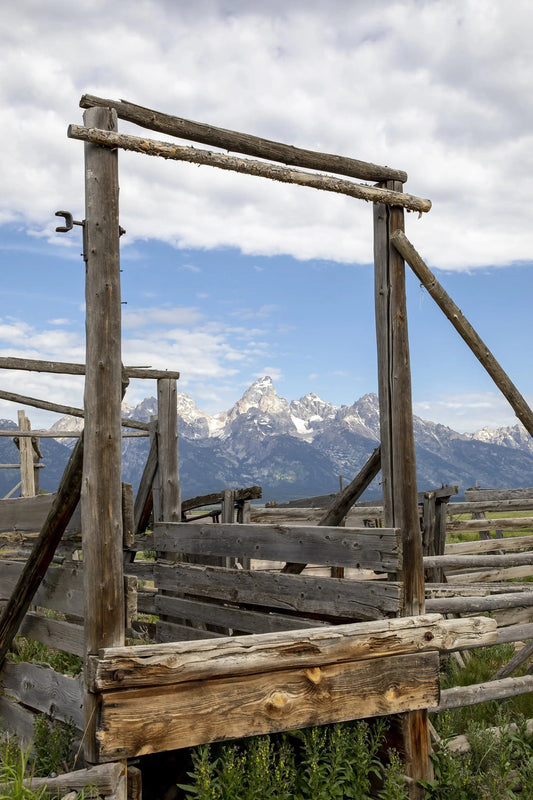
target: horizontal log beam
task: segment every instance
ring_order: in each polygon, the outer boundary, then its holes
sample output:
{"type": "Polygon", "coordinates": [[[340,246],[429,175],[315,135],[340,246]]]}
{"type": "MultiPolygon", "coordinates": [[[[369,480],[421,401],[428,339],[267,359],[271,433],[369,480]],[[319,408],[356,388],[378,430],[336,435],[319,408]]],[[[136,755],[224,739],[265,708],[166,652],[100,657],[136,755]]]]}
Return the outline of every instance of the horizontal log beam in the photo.
{"type": "MultiPolygon", "coordinates": [[[[124,764],[117,762],[99,765],[53,777],[39,778],[34,777],[24,780],[23,785],[37,794],[45,789],[45,796],[63,796],[71,792],[81,792],[85,789],[90,790],[97,790],[98,796],[109,797],[114,793],[122,776],[126,773],[124,764]]],[[[12,783],[1,787],[5,791],[16,790],[12,783]]],[[[91,792],[84,797],[90,797],[94,796],[91,792]]]]}
{"type": "Polygon", "coordinates": [[[484,512],[517,511],[524,511],[533,510],[533,495],[528,497],[509,499],[499,499],[470,502],[454,502],[449,504],[446,509],[447,513],[451,515],[484,512]]]}
{"type": "Polygon", "coordinates": [[[423,556],[423,562],[424,568],[460,569],[466,567],[507,567],[525,565],[533,565],[533,552],[520,553],[499,555],[449,555],[423,556]]]}
{"type": "Polygon", "coordinates": [[[503,518],[489,519],[458,520],[447,524],[446,529],[448,532],[461,531],[502,530],[515,530],[533,528],[533,517],[501,517],[503,518]]]}
{"type": "MultiPolygon", "coordinates": [[[[490,539],[468,542],[459,542],[446,544],[445,555],[453,555],[477,553],[495,551],[513,551],[533,548],[533,535],[529,536],[524,536],[508,537],[501,539],[490,539]]],[[[499,528],[499,525],[494,525],[494,528],[499,528]]]]}
{"type": "Polygon", "coordinates": [[[346,157],[308,150],[255,136],[200,123],[169,115],[122,100],[117,101],[84,94],[80,101],[80,107],[102,106],[116,109],[118,118],[134,123],[151,130],[227,150],[296,166],[324,171],[370,181],[397,180],[403,183],[407,182],[407,172],[346,157]]]}
{"type": "MultiPolygon", "coordinates": [[[[0,399],[5,400],[19,404],[26,405],[61,414],[84,418],[84,410],[80,408],[55,403],[11,392],[0,390],[0,399]]],[[[121,419],[121,425],[127,427],[142,430],[149,430],[149,424],[135,420],[125,419],[121,419]]]]}
{"type": "Polygon", "coordinates": [[[440,284],[414,247],[401,230],[396,230],[390,239],[394,246],[411,267],[422,284],[452,324],[493,380],[513,409],[516,415],[531,436],[533,436],[533,412],[524,398],[481,338],[458,307],[440,284]]]}
{"type": "Polygon", "coordinates": [[[429,711],[443,711],[454,708],[465,707],[494,700],[500,700],[528,693],[533,691],[533,674],[520,677],[503,679],[486,683],[457,687],[441,691],[440,703],[429,711]]]}
{"type": "MultiPolygon", "coordinates": [[[[220,503],[223,501],[224,492],[217,492],[204,495],[196,496],[192,498],[182,501],[182,512],[188,511],[208,505],[220,503]]],[[[259,485],[235,490],[235,501],[238,502],[255,499],[260,499],[262,496],[262,489],[259,485]]]]}
{"type": "MultiPolygon", "coordinates": [[[[40,438],[52,438],[57,439],[78,438],[82,435],[80,430],[61,430],[55,431],[48,429],[47,430],[35,429],[26,432],[22,432],[17,430],[5,430],[0,430],[0,437],[15,438],[13,437],[40,438]]],[[[122,438],[145,438],[150,434],[141,431],[131,432],[122,431],[122,438]]],[[[45,465],[35,465],[34,467],[45,467],[45,465]]]]}
{"type": "Polygon", "coordinates": [[[479,613],[507,608],[527,607],[529,608],[533,606],[533,592],[513,592],[505,594],[498,594],[490,596],[480,597],[481,596],[466,597],[430,598],[426,600],[426,609],[430,612],[436,612],[445,614],[454,613],[479,613]]]}
{"type": "MultiPolygon", "coordinates": [[[[46,373],[80,375],[85,375],[86,368],[85,364],[19,358],[13,357],[0,357],[0,369],[10,369],[41,372],[46,373]]],[[[174,371],[160,370],[149,367],[125,366],[123,369],[123,374],[126,378],[137,379],[157,379],[164,378],[179,379],[181,373],[174,371]]]]}
{"type": "Polygon", "coordinates": [[[464,649],[494,643],[497,635],[495,621],[485,617],[444,620],[440,614],[426,614],[416,617],[406,617],[304,630],[221,638],[214,642],[193,643],[183,642],[102,649],[97,656],[89,656],[88,669],[90,690],[96,692],[112,689],[157,685],[177,684],[188,681],[205,681],[215,677],[268,672],[295,667],[306,668],[316,664],[374,659],[400,654],[442,650],[464,649]]]}
{"type": "Polygon", "coordinates": [[[176,160],[210,166],[277,181],[342,194],[370,202],[377,202],[404,208],[421,213],[430,211],[431,201],[400,192],[352,182],[345,179],[283,167],[259,161],[255,161],[184,146],[173,145],[168,143],[98,129],[75,125],[69,125],[67,137],[112,148],[119,148],[172,160],[176,160]]]}

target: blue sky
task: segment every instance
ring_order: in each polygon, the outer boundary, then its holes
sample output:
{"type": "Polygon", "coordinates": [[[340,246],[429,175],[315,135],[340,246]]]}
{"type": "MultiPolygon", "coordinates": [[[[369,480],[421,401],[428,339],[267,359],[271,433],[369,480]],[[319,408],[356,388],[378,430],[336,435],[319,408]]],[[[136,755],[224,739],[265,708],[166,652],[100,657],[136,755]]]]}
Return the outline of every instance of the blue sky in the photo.
{"type": "MultiPolygon", "coordinates": [[[[128,4],[128,14],[116,14],[117,3],[84,0],[73,6],[58,0],[52,13],[35,0],[8,4],[0,25],[0,121],[6,134],[0,202],[0,266],[4,278],[0,314],[0,354],[74,361],[84,360],[84,275],[79,228],[64,236],[54,233],[56,209],[66,208],[83,218],[83,146],[66,138],[67,124],[81,121],[78,99],[85,92],[126,99],[171,113],[304,146],[387,164],[408,171],[407,191],[433,200],[433,209],[421,219],[407,214],[406,233],[528,400],[533,401],[531,296],[533,256],[532,216],[523,192],[533,168],[531,30],[533,13],[528,3],[421,0],[365,2],[208,2],[187,3],[150,0],[128,4]]],[[[257,376],[270,374],[280,394],[292,400],[312,391],[340,406],[376,389],[371,207],[360,201],[243,176],[120,153],[122,247],[123,339],[124,362],[181,370],[180,387],[206,412],[228,409],[257,376]]],[[[467,348],[413,276],[408,274],[409,320],[415,413],[464,431],[515,423],[514,415],[467,348]]],[[[74,405],[82,404],[83,384],[74,378],[0,371],[0,388],[74,405]]],[[[126,398],[131,405],[154,391],[152,384],[133,383],[126,398]]],[[[55,417],[28,409],[33,424],[49,427],[55,417]]],[[[16,418],[16,405],[0,402],[0,417],[16,418]]]]}

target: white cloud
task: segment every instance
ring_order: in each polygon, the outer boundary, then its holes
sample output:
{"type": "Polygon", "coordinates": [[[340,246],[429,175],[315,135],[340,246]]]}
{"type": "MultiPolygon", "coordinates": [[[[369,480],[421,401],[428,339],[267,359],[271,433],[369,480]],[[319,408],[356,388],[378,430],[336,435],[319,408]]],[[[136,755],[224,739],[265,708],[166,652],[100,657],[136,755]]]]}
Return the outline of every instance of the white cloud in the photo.
{"type": "Polygon", "coordinates": [[[461,432],[473,432],[485,426],[492,428],[511,426],[517,424],[518,420],[508,402],[501,394],[494,392],[477,393],[473,392],[465,392],[446,395],[442,395],[438,398],[423,400],[415,400],[412,412],[423,419],[439,422],[461,432]]]}
{"type": "MultiPolygon", "coordinates": [[[[504,4],[500,0],[390,1],[374,4],[337,0],[300,4],[197,0],[194,14],[188,3],[156,0],[129,5],[127,18],[117,16],[115,5],[101,2],[54,3],[54,12],[31,0],[3,9],[0,122],[4,131],[3,202],[0,219],[54,231],[53,210],[65,206],[82,216],[83,172],[81,143],[66,140],[66,124],[80,121],[77,99],[84,91],[133,101],[193,119],[408,170],[408,192],[432,198],[433,210],[419,222],[409,216],[407,232],[431,265],[456,269],[531,259],[533,241],[528,208],[517,190],[533,167],[530,36],[533,9],[527,0],[504,4]]],[[[363,263],[371,261],[371,209],[358,201],[189,165],[168,163],[134,154],[121,154],[121,217],[130,239],[156,237],[181,247],[235,246],[250,254],[291,253],[299,258],[324,258],[363,263]]]]}

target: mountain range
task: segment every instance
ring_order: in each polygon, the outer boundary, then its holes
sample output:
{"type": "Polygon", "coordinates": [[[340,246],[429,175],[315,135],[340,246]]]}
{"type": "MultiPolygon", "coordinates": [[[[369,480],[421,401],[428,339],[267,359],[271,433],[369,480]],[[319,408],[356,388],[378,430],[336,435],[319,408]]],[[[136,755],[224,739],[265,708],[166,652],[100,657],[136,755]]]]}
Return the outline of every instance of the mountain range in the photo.
{"type": "MultiPolygon", "coordinates": [[[[376,394],[367,394],[350,406],[336,406],[311,393],[290,402],[279,396],[270,377],[263,377],[251,385],[230,410],[212,415],[202,412],[188,395],[178,392],[178,414],[180,479],[183,498],[229,488],[261,484],[264,501],[281,501],[339,491],[339,474],[346,484],[352,479],[379,443],[379,404],[376,394]]],[[[470,486],[512,488],[533,485],[533,441],[521,424],[495,430],[484,428],[473,433],[461,434],[443,425],[414,417],[418,483],[420,491],[439,487],[443,484],[458,484],[460,494],[470,486]]],[[[41,471],[41,488],[55,490],[74,440],[40,439],[46,468],[41,471]]],[[[148,439],[123,439],[123,479],[138,486],[148,449],[148,439]]],[[[145,421],[158,411],[155,398],[149,397],[133,408],[123,405],[123,416],[145,421]]],[[[0,438],[0,463],[14,463],[18,455],[10,439],[0,438]]],[[[16,473],[0,469],[0,493],[5,494],[15,483],[16,473]]],[[[81,420],[63,416],[51,430],[71,430],[82,427],[81,420]]],[[[380,496],[379,475],[365,494],[365,499],[376,499],[380,496]]],[[[0,428],[13,429],[17,425],[10,420],[0,420],[0,428]]]]}

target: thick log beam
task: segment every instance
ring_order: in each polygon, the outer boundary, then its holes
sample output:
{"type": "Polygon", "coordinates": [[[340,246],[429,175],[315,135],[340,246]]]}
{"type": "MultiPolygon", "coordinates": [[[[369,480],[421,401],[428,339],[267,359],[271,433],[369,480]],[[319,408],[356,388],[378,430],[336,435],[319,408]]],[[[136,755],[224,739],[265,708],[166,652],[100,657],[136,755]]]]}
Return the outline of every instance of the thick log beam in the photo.
{"type": "Polygon", "coordinates": [[[370,202],[378,202],[393,206],[398,206],[421,213],[430,211],[431,201],[398,191],[360,184],[328,175],[304,172],[300,170],[193,148],[93,128],[75,125],[69,125],[67,137],[115,149],[120,148],[153,156],[210,166],[277,181],[342,194],[370,202]]]}
{"type": "MultiPolygon", "coordinates": [[[[83,409],[55,403],[2,390],[0,390],[0,399],[5,400],[19,404],[26,405],[61,414],[84,418],[85,414],[83,409]]],[[[123,426],[145,431],[149,430],[149,424],[135,420],[122,419],[121,424],[123,426]]]]}
{"type": "Polygon", "coordinates": [[[116,109],[119,118],[151,130],[230,151],[296,166],[345,175],[349,177],[372,181],[391,179],[407,182],[407,175],[405,171],[377,165],[347,157],[308,150],[246,134],[184,119],[140,106],[124,100],[117,101],[84,94],[80,101],[80,107],[102,106],[116,109]]]}
{"type": "MultiPolygon", "coordinates": [[[[85,375],[86,370],[85,364],[19,358],[13,357],[0,357],[0,369],[10,369],[31,371],[58,374],[85,375]]],[[[179,379],[180,373],[175,371],[159,370],[148,367],[126,366],[123,369],[123,374],[126,378],[137,379],[157,379],[162,378],[179,379]]]]}
{"type": "Polygon", "coordinates": [[[533,412],[527,402],[481,338],[458,307],[444,289],[413,246],[401,230],[396,230],[392,237],[392,242],[397,251],[402,255],[413,270],[421,283],[438,305],[488,373],[510,404],[518,418],[533,437],[533,412]]]}

